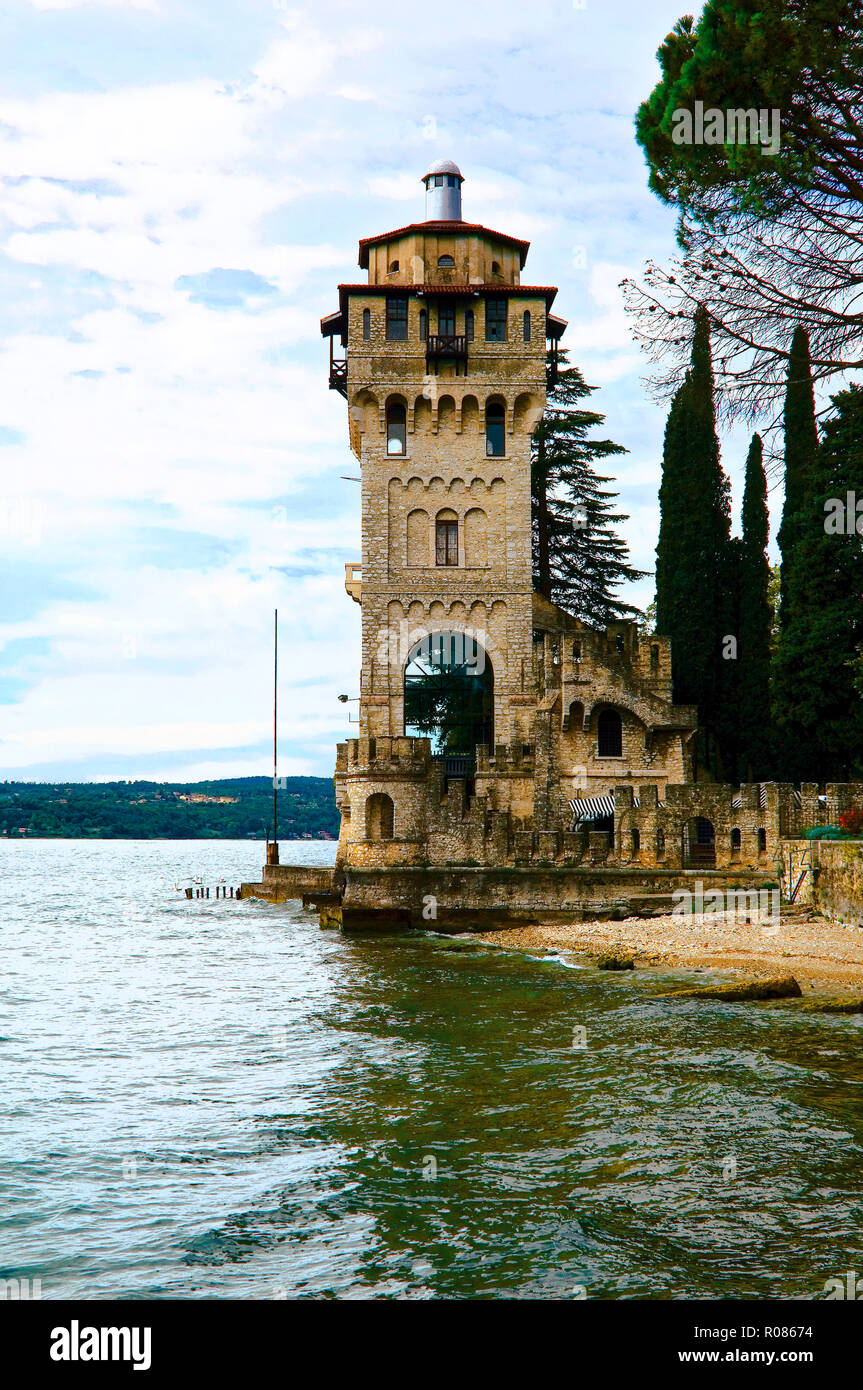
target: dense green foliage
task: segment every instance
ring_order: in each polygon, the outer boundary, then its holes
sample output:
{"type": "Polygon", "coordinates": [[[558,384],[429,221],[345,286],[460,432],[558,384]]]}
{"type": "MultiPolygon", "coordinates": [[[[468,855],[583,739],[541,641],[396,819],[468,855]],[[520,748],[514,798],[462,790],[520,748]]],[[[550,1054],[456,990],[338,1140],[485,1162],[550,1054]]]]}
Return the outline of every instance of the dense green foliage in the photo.
{"type": "Polygon", "coordinates": [[[732,678],[722,659],[724,637],[735,632],[734,552],[730,544],[730,488],[721,466],[715,419],[709,325],[703,310],[695,318],[690,368],[672,403],[665,434],[660,501],[660,529],[657,547],[656,588],[657,631],[672,638],[675,701],[697,705],[704,738],[702,755],[714,771],[718,773],[722,710],[727,709],[725,683],[732,678]]]}
{"type": "Polygon", "coordinates": [[[636,130],[650,167],[650,187],[661,198],[709,221],[720,210],[726,220],[742,212],[777,214],[792,202],[796,190],[813,188],[843,200],[861,191],[859,160],[852,159],[856,126],[853,122],[854,94],[860,82],[861,18],[858,0],[708,0],[697,26],[690,15],[681,19],[658,50],[662,79],[638,111],[636,130]],[[691,110],[699,99],[707,108],[777,110],[782,113],[782,141],[776,153],[765,158],[756,144],[738,142],[693,144],[673,143],[674,111],[691,110]],[[828,112],[845,107],[845,120],[827,120],[828,112]]]}
{"type": "Polygon", "coordinates": [[[863,540],[851,517],[843,517],[840,525],[831,525],[827,506],[832,498],[843,507],[849,493],[863,498],[863,388],[854,386],[832,398],[837,414],[826,422],[822,446],[817,452],[795,522],[794,562],[785,580],[774,684],[774,714],[782,739],[782,773],[788,779],[824,782],[860,776],[863,769],[863,540]]]}
{"type": "Polygon", "coordinates": [[[679,212],[677,240],[682,253],[669,268],[648,262],[642,284],[626,280],[626,298],[636,335],[657,363],[672,361],[671,370],[657,368],[656,387],[672,390],[683,369],[686,346],[679,323],[702,304],[709,313],[719,374],[717,403],[725,418],[767,418],[778,408],[785,385],[789,341],[797,324],[807,328],[817,381],[863,365],[863,321],[859,309],[859,270],[863,253],[863,10],[859,0],[708,0],[696,25],[690,15],[680,20],[659,49],[662,78],[639,110],[635,127],[648,163],[650,189],[679,212]]]}
{"type": "MultiPolygon", "coordinates": [[[[265,777],[250,777],[185,784],[158,783],[143,781],[103,783],[45,783],[3,782],[0,786],[0,833],[5,836],[29,836],[68,838],[173,839],[263,839],[272,825],[273,801],[272,779],[265,777]],[[183,797],[227,798],[223,801],[189,801],[183,797]]],[[[338,837],[339,821],[331,778],[289,777],[278,791],[278,832],[281,839],[338,837]]]]}
{"type": "Polygon", "coordinates": [[[604,423],[605,416],[582,408],[581,402],[597,388],[588,386],[577,368],[566,366],[566,353],[560,353],[564,365],[548,395],[545,413],[533,434],[531,467],[534,585],[540,594],[589,624],[601,627],[616,619],[634,616],[637,610],[615,595],[621,584],[644,576],[630,565],[628,547],[614,528],[629,518],[611,509],[617,493],[603,488],[612,478],[594,472],[595,461],[628,451],[611,441],[589,439],[588,432],[604,423]]]}

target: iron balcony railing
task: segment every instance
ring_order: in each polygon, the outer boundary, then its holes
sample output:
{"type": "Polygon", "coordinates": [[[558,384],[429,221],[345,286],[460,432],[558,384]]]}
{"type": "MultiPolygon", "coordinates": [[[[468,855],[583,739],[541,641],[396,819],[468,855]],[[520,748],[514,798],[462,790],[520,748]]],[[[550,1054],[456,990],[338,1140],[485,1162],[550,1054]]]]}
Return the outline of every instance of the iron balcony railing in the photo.
{"type": "Polygon", "coordinates": [[[470,779],[474,777],[476,772],[476,757],[469,755],[447,756],[437,756],[435,761],[440,764],[445,778],[461,778],[470,779]]]}
{"type": "Polygon", "coordinates": [[[336,390],[347,400],[347,360],[333,359],[330,364],[329,379],[329,389],[336,390]]]}
{"type": "Polygon", "coordinates": [[[450,335],[430,334],[427,339],[426,346],[426,358],[439,358],[446,357],[467,359],[468,353],[468,339],[466,335],[450,335]]]}

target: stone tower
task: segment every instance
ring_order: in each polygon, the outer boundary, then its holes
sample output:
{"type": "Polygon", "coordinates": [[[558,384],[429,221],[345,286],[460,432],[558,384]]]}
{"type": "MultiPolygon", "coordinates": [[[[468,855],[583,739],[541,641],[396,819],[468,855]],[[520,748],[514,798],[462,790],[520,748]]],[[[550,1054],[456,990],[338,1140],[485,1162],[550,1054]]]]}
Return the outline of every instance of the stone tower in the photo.
{"type": "MultiPolygon", "coordinates": [[[[671,704],[670,644],[622,622],[596,633],[533,591],[530,477],[531,438],[557,371],[558,345],[566,324],[552,313],[556,287],[522,283],[528,242],[462,219],[460,169],[442,160],[425,173],[426,219],[360,241],[359,259],[368,281],[339,285],[339,310],[322,321],[322,333],[330,339],[330,385],[347,400],[350,443],[362,470],[362,561],[346,564],[346,592],[361,606],[362,642],[358,735],[337,748],[336,795],[342,815],[338,872],[460,865],[515,865],[538,859],[577,863],[584,854],[584,819],[620,807],[640,807],[638,777],[644,777],[644,811],[661,804],[667,782],[688,780],[695,712],[671,704]]],[[[391,871],[376,904],[416,915],[415,902],[399,904],[407,879],[391,871]]],[[[355,875],[347,897],[363,890],[355,875]]]]}
{"type": "MultiPolygon", "coordinates": [[[[362,608],[362,668],[357,755],[370,773],[366,749],[371,739],[379,764],[385,750],[396,759],[381,778],[363,776],[353,790],[367,797],[372,785],[395,802],[395,839],[414,843],[429,821],[408,811],[416,799],[404,762],[403,739],[429,731],[406,706],[406,667],[418,651],[420,677],[434,659],[462,666],[472,723],[431,740],[447,785],[458,772],[473,786],[477,743],[517,750],[519,761],[532,741],[536,698],[532,676],[533,598],[531,556],[530,436],[545,404],[548,343],[556,344],[566,324],[550,314],[556,288],[521,283],[528,242],[461,219],[461,172],[452,161],[440,161],[425,173],[427,219],[360,241],[359,262],[369,280],[339,287],[339,311],[323,321],[322,331],[347,347],[343,361],[331,357],[330,384],[347,398],[351,448],[362,465],[362,565],[348,564],[345,587],[362,608]]],[[[356,838],[355,798],[346,786],[347,840],[356,838]]],[[[411,757],[423,760],[416,740],[411,757]]]]}

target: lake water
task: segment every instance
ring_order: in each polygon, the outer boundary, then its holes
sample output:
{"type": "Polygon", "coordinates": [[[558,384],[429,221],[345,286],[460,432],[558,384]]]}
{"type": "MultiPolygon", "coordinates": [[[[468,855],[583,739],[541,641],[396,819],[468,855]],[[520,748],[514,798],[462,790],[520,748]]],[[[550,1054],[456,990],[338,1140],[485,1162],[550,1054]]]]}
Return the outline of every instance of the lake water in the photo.
{"type": "MultiPolygon", "coordinates": [[[[298,904],[187,900],[174,884],[196,874],[211,884],[259,878],[263,846],[247,842],[19,841],[0,844],[0,1278],[41,1278],[43,1298],[506,1297],[733,1297],[819,1297],[826,1279],[863,1268],[863,1027],[857,1018],[798,1016],[780,1007],[662,1002],[657,996],[670,979],[648,971],[619,976],[425,935],[350,938],[321,928],[298,904]]],[[[333,843],[282,845],[282,862],[331,863],[333,843]]]]}

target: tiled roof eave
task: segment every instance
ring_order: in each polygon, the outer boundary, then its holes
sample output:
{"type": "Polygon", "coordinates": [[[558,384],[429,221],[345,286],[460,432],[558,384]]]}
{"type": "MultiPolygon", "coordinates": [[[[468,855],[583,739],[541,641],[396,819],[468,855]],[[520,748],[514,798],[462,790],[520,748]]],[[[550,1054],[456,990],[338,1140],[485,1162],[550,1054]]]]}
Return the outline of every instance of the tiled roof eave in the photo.
{"type": "Polygon", "coordinates": [[[472,224],[461,221],[437,219],[409,224],[385,233],[360,239],[358,263],[365,270],[368,266],[368,251],[371,246],[380,244],[408,234],[412,232],[425,232],[430,234],[465,233],[481,233],[496,240],[520,248],[520,266],[524,265],[530,245],[529,241],[488,228],[481,224],[472,224]]]}

